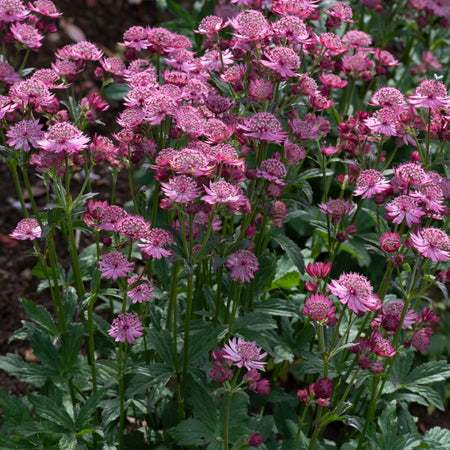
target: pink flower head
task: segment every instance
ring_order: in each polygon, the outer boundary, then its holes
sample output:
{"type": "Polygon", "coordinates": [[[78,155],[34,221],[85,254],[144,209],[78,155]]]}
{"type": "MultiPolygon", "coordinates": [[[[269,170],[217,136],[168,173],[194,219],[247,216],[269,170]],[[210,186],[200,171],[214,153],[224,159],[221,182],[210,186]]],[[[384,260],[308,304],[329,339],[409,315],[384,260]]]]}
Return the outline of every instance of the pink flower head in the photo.
{"type": "Polygon", "coordinates": [[[128,215],[122,218],[118,221],[116,229],[119,233],[128,238],[133,239],[139,239],[143,238],[147,236],[149,232],[151,223],[140,216],[128,215]]]}
{"type": "Polygon", "coordinates": [[[305,270],[310,277],[317,279],[321,279],[325,278],[329,274],[331,270],[332,264],[331,262],[316,262],[305,265],[305,270]]]}
{"type": "Polygon", "coordinates": [[[6,134],[8,138],[7,140],[7,144],[13,147],[17,150],[23,149],[27,153],[31,147],[37,147],[38,141],[43,137],[42,125],[39,124],[39,120],[23,120],[12,125],[10,129],[6,134]]]}
{"type": "Polygon", "coordinates": [[[62,13],[58,12],[54,3],[50,0],[36,0],[33,2],[28,2],[28,6],[31,10],[39,13],[47,17],[56,18],[62,15],[62,13]]]}
{"type": "Polygon", "coordinates": [[[144,329],[140,320],[136,314],[130,313],[124,313],[119,315],[113,322],[110,329],[108,330],[108,334],[112,337],[114,337],[116,342],[129,343],[134,343],[135,340],[143,336],[142,330],[144,329]]]}
{"type": "Polygon", "coordinates": [[[381,306],[381,302],[377,295],[373,293],[373,288],[368,280],[365,276],[355,273],[342,273],[339,280],[332,280],[328,286],[332,294],[336,295],[342,304],[347,305],[354,312],[358,314],[378,310],[381,306]]]}
{"type": "Polygon", "coordinates": [[[318,6],[317,4],[320,0],[273,0],[272,5],[272,11],[281,15],[293,15],[303,19],[310,17],[318,6]]]}
{"type": "Polygon", "coordinates": [[[303,309],[303,314],[313,320],[317,321],[322,320],[326,320],[330,316],[334,314],[336,308],[333,304],[333,300],[329,297],[325,295],[321,294],[313,294],[308,298],[306,300],[305,305],[303,309]]]}
{"type": "Polygon", "coordinates": [[[379,171],[371,169],[361,171],[358,177],[356,184],[356,188],[353,195],[362,195],[362,198],[370,198],[377,194],[382,193],[390,187],[390,184],[379,171]]]}
{"type": "Polygon", "coordinates": [[[143,253],[153,258],[158,259],[171,256],[173,252],[165,248],[173,243],[173,236],[168,231],[158,228],[152,228],[144,238],[141,238],[141,243],[138,245],[143,253]]]}
{"type": "Polygon", "coordinates": [[[261,40],[270,34],[271,30],[270,25],[262,13],[255,10],[244,10],[235,17],[229,20],[229,24],[234,28],[236,37],[245,41],[256,41],[261,40]]]}
{"type": "Polygon", "coordinates": [[[285,15],[280,18],[277,22],[272,23],[273,31],[278,38],[282,39],[286,39],[290,42],[296,44],[309,43],[310,39],[307,29],[305,24],[300,18],[293,15],[285,15]]]}
{"type": "Polygon", "coordinates": [[[147,32],[145,28],[141,26],[133,26],[126,30],[123,36],[124,42],[117,44],[121,46],[126,46],[126,47],[135,49],[136,51],[140,51],[149,47],[150,44],[147,38],[147,32]]]}
{"type": "Polygon", "coordinates": [[[236,202],[240,203],[244,198],[242,194],[238,185],[235,185],[226,181],[217,181],[215,182],[210,182],[210,186],[208,188],[205,184],[204,188],[207,194],[201,198],[204,202],[211,204],[225,203],[232,202],[236,202]]]}
{"type": "Polygon", "coordinates": [[[132,272],[133,268],[133,263],[128,260],[125,255],[118,251],[114,251],[103,256],[103,260],[99,262],[100,271],[102,276],[108,279],[118,280],[116,278],[126,277],[128,273],[132,272]]]}
{"type": "Polygon", "coordinates": [[[443,190],[440,185],[432,181],[428,182],[430,183],[418,187],[417,191],[412,191],[410,194],[411,197],[415,199],[420,203],[423,204],[427,211],[439,214],[445,210],[444,201],[444,194],[443,190]]]}
{"type": "Polygon", "coordinates": [[[234,281],[240,280],[242,283],[247,282],[254,278],[254,274],[259,271],[259,263],[257,258],[251,251],[243,249],[236,252],[231,255],[227,260],[225,265],[230,271],[230,276],[234,281]]]}
{"type": "Polygon", "coordinates": [[[324,11],[332,17],[338,18],[339,19],[345,22],[353,23],[357,23],[353,20],[352,21],[353,12],[351,6],[350,6],[343,2],[337,2],[330,7],[330,9],[324,11]]]}
{"type": "MultiPolygon", "coordinates": [[[[405,304],[401,301],[394,300],[383,306],[380,313],[382,320],[386,316],[390,316],[396,318],[398,322],[400,321],[405,304]]],[[[408,309],[405,316],[403,321],[402,328],[405,329],[419,322],[418,316],[413,309],[408,309]]]]}
{"type": "Polygon", "coordinates": [[[421,165],[414,163],[405,163],[393,168],[396,181],[402,189],[406,190],[412,186],[420,186],[426,184],[430,181],[430,176],[426,173],[424,169],[421,165]]]}
{"type": "Polygon", "coordinates": [[[219,31],[227,26],[224,22],[223,18],[214,15],[210,15],[202,19],[199,25],[197,30],[194,30],[194,32],[205,35],[209,38],[217,37],[219,31]]]}
{"type": "Polygon", "coordinates": [[[27,47],[33,50],[37,51],[42,45],[41,41],[43,37],[34,26],[23,23],[18,22],[13,24],[12,24],[10,29],[12,34],[17,41],[27,47]]]}
{"type": "Polygon", "coordinates": [[[397,109],[401,107],[405,104],[405,99],[402,93],[398,89],[391,87],[383,87],[378,89],[376,93],[371,97],[369,104],[380,107],[384,108],[388,108],[397,109]]]}
{"type": "Polygon", "coordinates": [[[256,171],[256,178],[264,178],[277,184],[281,185],[285,185],[284,181],[281,181],[287,176],[287,171],[285,166],[282,162],[275,158],[269,158],[269,159],[262,161],[259,167],[256,171]]]}
{"type": "Polygon", "coordinates": [[[420,84],[415,93],[408,98],[408,102],[416,107],[430,108],[435,110],[441,107],[450,107],[450,98],[447,94],[447,88],[442,82],[435,80],[423,80],[420,84]]]}
{"type": "Polygon", "coordinates": [[[284,141],[288,133],[283,131],[281,122],[271,113],[267,112],[260,112],[262,113],[257,113],[250,117],[246,118],[244,122],[238,126],[243,130],[245,136],[263,140],[263,141],[280,143],[284,141]]]}
{"type": "Polygon", "coordinates": [[[248,445],[252,447],[257,448],[261,446],[264,442],[264,438],[259,434],[258,433],[254,433],[249,437],[248,441],[248,445]]]}
{"type": "Polygon", "coordinates": [[[410,239],[412,244],[423,256],[432,260],[435,262],[442,261],[446,261],[450,259],[450,238],[445,232],[440,229],[432,227],[417,229],[410,234],[410,239]]]}
{"type": "Polygon", "coordinates": [[[411,197],[407,195],[400,195],[391,202],[386,205],[386,218],[394,223],[401,224],[404,220],[410,228],[413,224],[417,224],[421,222],[421,220],[425,213],[415,200],[411,197]]]}
{"type": "Polygon", "coordinates": [[[336,217],[344,216],[349,214],[353,211],[354,207],[353,203],[340,199],[329,199],[327,203],[322,203],[318,205],[320,210],[322,213],[336,217]]]}
{"type": "Polygon", "coordinates": [[[12,84],[20,80],[19,76],[14,69],[10,64],[4,61],[0,61],[0,82],[4,82],[8,84],[12,84]]]}
{"type": "Polygon", "coordinates": [[[318,398],[323,399],[327,399],[331,397],[333,388],[331,380],[327,378],[321,378],[314,383],[312,389],[314,393],[318,398]]]}
{"type": "Polygon", "coordinates": [[[169,167],[175,172],[179,174],[190,175],[197,177],[204,175],[208,175],[212,173],[214,169],[214,166],[207,156],[202,150],[195,148],[186,148],[179,151],[175,151],[168,155],[169,167]]]}
{"type": "Polygon", "coordinates": [[[420,351],[424,351],[427,349],[430,342],[430,337],[431,337],[433,333],[432,328],[428,327],[425,328],[417,331],[412,335],[411,340],[411,344],[416,350],[420,351]]]}
{"type": "Polygon", "coordinates": [[[264,365],[268,363],[260,361],[267,356],[267,352],[261,353],[261,348],[257,347],[255,342],[247,342],[241,338],[231,338],[228,343],[224,345],[224,357],[236,363],[237,367],[241,368],[243,366],[249,370],[253,369],[265,371],[264,365]]]}
{"type": "Polygon", "coordinates": [[[148,302],[156,296],[152,293],[154,288],[151,282],[145,277],[141,277],[138,275],[134,275],[128,279],[128,290],[127,294],[129,298],[133,304],[138,303],[148,302]]]}
{"type": "Polygon", "coordinates": [[[25,6],[21,0],[2,0],[0,3],[0,22],[10,23],[13,22],[21,22],[28,16],[30,12],[25,6]]]}
{"type": "Polygon", "coordinates": [[[400,236],[395,232],[385,232],[379,239],[381,249],[386,252],[391,253],[396,252],[401,246],[402,241],[401,240],[400,236]]]}
{"type": "Polygon", "coordinates": [[[281,79],[285,80],[290,77],[297,77],[299,74],[293,71],[300,69],[300,59],[297,53],[289,47],[277,46],[268,50],[264,54],[267,60],[261,60],[262,65],[271,69],[280,75],[281,79]]]}
{"type": "Polygon", "coordinates": [[[57,122],[49,128],[42,139],[38,143],[41,148],[47,151],[56,153],[65,152],[70,154],[80,152],[88,146],[89,138],[82,133],[76,126],[68,122],[57,122]]]}
{"type": "Polygon", "coordinates": [[[74,44],[70,44],[60,49],[56,52],[56,56],[60,59],[82,60],[95,61],[100,60],[103,56],[103,51],[98,48],[96,44],[86,41],[81,41],[74,44]]]}
{"type": "Polygon", "coordinates": [[[394,111],[390,108],[386,107],[374,112],[372,116],[364,120],[364,124],[374,133],[382,134],[388,136],[395,136],[398,134],[396,125],[398,125],[398,120],[394,111]]]}
{"type": "Polygon", "coordinates": [[[37,220],[30,218],[25,218],[20,220],[13,232],[9,236],[14,239],[21,240],[34,240],[41,237],[42,230],[37,220]]]}
{"type": "Polygon", "coordinates": [[[54,104],[55,98],[54,94],[51,93],[45,83],[36,79],[30,78],[30,79],[18,81],[11,86],[9,93],[11,100],[20,108],[26,107],[28,106],[35,109],[50,106],[54,104]]]}
{"type": "Polygon", "coordinates": [[[198,197],[199,197],[201,191],[197,184],[197,182],[190,177],[186,175],[180,175],[172,178],[166,183],[161,183],[161,188],[165,195],[171,199],[176,202],[182,203],[186,203],[198,197]]]}
{"type": "Polygon", "coordinates": [[[372,43],[372,38],[366,33],[359,30],[351,30],[346,32],[341,41],[350,47],[357,49],[363,47],[369,47],[372,43]]]}
{"type": "Polygon", "coordinates": [[[396,354],[396,352],[389,339],[383,338],[380,332],[373,332],[370,338],[370,342],[372,351],[378,356],[383,357],[390,357],[396,354]]]}
{"type": "Polygon", "coordinates": [[[337,75],[336,74],[328,73],[321,73],[318,77],[321,82],[326,86],[331,89],[340,89],[344,87],[348,84],[348,81],[344,80],[337,75]]]}
{"type": "Polygon", "coordinates": [[[191,138],[199,137],[203,134],[205,123],[205,121],[196,108],[189,106],[182,106],[176,111],[175,115],[176,123],[180,130],[187,134],[191,138]]]}
{"type": "Polygon", "coordinates": [[[312,140],[325,137],[330,131],[330,123],[325,119],[319,116],[311,115],[313,114],[309,113],[302,119],[293,119],[292,121],[288,121],[291,130],[295,137],[302,141],[312,140]]]}

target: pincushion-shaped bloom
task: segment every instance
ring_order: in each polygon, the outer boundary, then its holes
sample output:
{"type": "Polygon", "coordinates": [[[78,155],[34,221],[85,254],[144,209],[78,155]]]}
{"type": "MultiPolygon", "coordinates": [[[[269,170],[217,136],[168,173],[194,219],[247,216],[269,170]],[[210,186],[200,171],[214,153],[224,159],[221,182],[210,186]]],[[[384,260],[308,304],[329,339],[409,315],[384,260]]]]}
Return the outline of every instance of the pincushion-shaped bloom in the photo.
{"type": "Polygon", "coordinates": [[[416,107],[430,108],[435,110],[441,107],[446,107],[450,106],[450,98],[447,94],[447,88],[442,82],[435,80],[423,80],[420,84],[415,93],[409,96],[408,102],[416,107]]]}
{"type": "Polygon", "coordinates": [[[320,116],[316,116],[310,113],[309,113],[302,119],[294,119],[288,122],[293,134],[301,141],[312,140],[325,137],[330,131],[330,122],[320,116]]]}
{"type": "Polygon", "coordinates": [[[7,140],[7,144],[13,147],[17,150],[23,149],[25,152],[29,151],[31,147],[37,147],[37,143],[43,137],[42,125],[39,124],[39,120],[34,121],[32,120],[23,120],[12,125],[10,129],[6,134],[8,138],[7,140]]]}
{"type": "Polygon", "coordinates": [[[410,234],[410,239],[413,246],[424,256],[436,262],[439,261],[446,261],[450,259],[450,238],[445,232],[440,229],[432,227],[417,229],[410,234]]]}
{"type": "Polygon", "coordinates": [[[245,119],[243,123],[239,125],[239,128],[243,130],[245,136],[269,142],[275,142],[280,143],[284,141],[289,133],[283,131],[282,125],[278,119],[272,113],[266,112],[260,112],[262,113],[257,113],[245,119]]]}
{"type": "Polygon", "coordinates": [[[332,265],[332,262],[315,262],[306,265],[305,270],[310,277],[317,279],[322,279],[326,277],[330,273],[332,265]]]}
{"type": "Polygon", "coordinates": [[[395,252],[401,247],[401,243],[402,243],[400,236],[395,232],[386,232],[379,238],[380,246],[383,251],[388,252],[390,253],[395,252]]]}
{"type": "Polygon", "coordinates": [[[310,38],[305,24],[300,18],[293,15],[285,15],[277,21],[272,24],[273,31],[278,38],[282,39],[286,39],[291,42],[296,44],[307,43],[310,38]]]}
{"type": "Polygon", "coordinates": [[[443,190],[440,185],[432,181],[424,185],[418,187],[417,191],[412,191],[410,194],[411,197],[417,200],[424,205],[427,210],[436,213],[441,213],[445,210],[444,199],[444,195],[443,190]]]}
{"type": "Polygon", "coordinates": [[[389,339],[383,338],[381,333],[377,332],[373,332],[370,338],[370,342],[372,351],[378,356],[383,357],[390,357],[396,354],[396,352],[389,339]]]}
{"type": "Polygon", "coordinates": [[[372,116],[364,120],[364,124],[374,133],[382,134],[388,136],[395,136],[398,134],[396,126],[398,124],[398,120],[394,111],[390,108],[386,107],[374,112],[372,116]]]}
{"type": "Polygon", "coordinates": [[[385,179],[383,175],[379,171],[371,169],[361,171],[358,177],[356,184],[356,188],[353,195],[361,195],[363,199],[366,198],[370,198],[375,195],[383,192],[390,187],[389,181],[385,179]]]}
{"type": "MultiPolygon", "coordinates": [[[[404,301],[394,300],[383,306],[380,315],[382,319],[386,316],[391,316],[396,318],[399,322],[402,316],[403,310],[405,305],[404,301]]],[[[413,309],[408,309],[405,316],[403,321],[402,328],[405,329],[419,322],[419,318],[417,314],[413,309]]]]}
{"type": "Polygon", "coordinates": [[[76,126],[71,124],[68,122],[57,122],[49,128],[49,129],[44,135],[43,139],[38,142],[39,146],[46,151],[60,153],[60,152],[73,153],[81,152],[85,148],[87,147],[89,141],[89,137],[85,136],[76,126]]]}
{"type": "Polygon", "coordinates": [[[153,89],[151,88],[143,88],[139,87],[134,89],[128,93],[126,99],[130,104],[138,105],[141,100],[145,102],[144,110],[145,114],[145,120],[152,125],[159,125],[166,117],[166,116],[175,114],[176,109],[178,105],[176,100],[170,96],[158,93],[152,93],[153,89]]]}
{"type": "Polygon", "coordinates": [[[0,0],[0,22],[10,23],[13,22],[20,22],[24,20],[28,16],[30,12],[25,6],[21,0],[0,0]]]}
{"type": "Polygon", "coordinates": [[[199,25],[197,30],[193,31],[199,34],[206,35],[209,39],[217,36],[219,31],[227,26],[224,22],[223,18],[214,15],[210,15],[202,19],[199,25]]]}
{"type": "Polygon", "coordinates": [[[37,51],[42,45],[41,41],[43,37],[34,26],[23,23],[18,22],[13,24],[12,24],[10,29],[12,34],[16,40],[20,43],[33,50],[37,51]]]}
{"type": "Polygon", "coordinates": [[[223,357],[236,363],[236,366],[240,368],[245,367],[249,370],[253,369],[265,371],[264,365],[268,363],[260,361],[267,356],[267,352],[261,353],[262,349],[257,346],[255,342],[247,342],[241,338],[231,338],[228,343],[224,345],[224,349],[223,357]]]}
{"type": "Polygon", "coordinates": [[[373,288],[368,280],[365,276],[355,273],[342,273],[338,280],[332,280],[328,286],[332,294],[336,295],[342,304],[347,305],[355,314],[378,310],[381,306],[380,300],[377,295],[373,293],[373,288]]]}
{"type": "Polygon", "coordinates": [[[197,184],[195,180],[186,175],[180,175],[172,178],[167,182],[161,183],[161,188],[165,195],[171,199],[176,202],[182,203],[186,203],[198,197],[201,191],[197,184]]]}
{"type": "Polygon", "coordinates": [[[133,268],[133,263],[128,260],[125,255],[118,251],[115,251],[110,253],[103,255],[103,260],[99,262],[99,270],[102,276],[109,279],[117,280],[117,278],[126,277],[128,273],[132,272],[133,268]]]}
{"type": "Polygon", "coordinates": [[[55,97],[49,90],[46,85],[42,81],[31,78],[30,79],[22,80],[15,83],[10,87],[9,95],[12,101],[20,108],[28,106],[32,108],[43,107],[53,104],[55,97]]]}
{"type": "Polygon", "coordinates": [[[323,399],[330,398],[332,393],[333,388],[331,380],[327,378],[322,378],[318,380],[311,386],[313,391],[316,396],[323,399]]]}
{"type": "Polygon", "coordinates": [[[34,240],[41,237],[42,230],[37,220],[30,218],[25,218],[20,220],[16,227],[13,231],[9,236],[14,239],[21,240],[34,240]]]}
{"type": "MultiPolygon", "coordinates": [[[[10,98],[7,96],[0,95],[0,119],[3,119],[8,113],[13,112],[16,107],[12,102],[10,98]]],[[[1,78],[0,76],[0,80],[1,82],[1,78]]]]}
{"type": "Polygon", "coordinates": [[[129,298],[133,304],[138,303],[148,302],[156,296],[152,293],[154,288],[151,282],[145,277],[141,277],[138,275],[134,275],[128,279],[128,290],[127,294],[129,298]]]}
{"type": "Polygon", "coordinates": [[[214,166],[207,156],[200,149],[194,148],[185,148],[179,151],[175,151],[169,154],[168,162],[171,169],[178,174],[191,175],[195,177],[211,174],[214,170],[214,166]]]}
{"type": "Polygon", "coordinates": [[[264,178],[277,184],[282,185],[287,184],[282,181],[286,176],[287,172],[285,165],[280,161],[275,158],[269,158],[269,159],[262,161],[259,167],[256,171],[256,178],[264,178]]]}
{"type": "Polygon", "coordinates": [[[243,249],[236,252],[231,255],[226,262],[225,265],[230,271],[230,277],[235,281],[239,280],[242,282],[247,282],[254,278],[255,272],[259,271],[259,263],[257,258],[251,251],[243,249]]]}
{"type": "Polygon", "coordinates": [[[123,36],[124,42],[117,44],[121,46],[125,46],[129,48],[134,48],[137,52],[147,48],[150,44],[147,38],[147,32],[145,28],[141,26],[132,26],[126,30],[123,36]]]}
{"type": "Polygon", "coordinates": [[[314,9],[318,8],[317,4],[320,0],[273,0],[272,5],[272,12],[277,13],[281,15],[293,15],[302,19],[308,18],[314,11],[314,9]]]}
{"type": "Polygon", "coordinates": [[[204,129],[205,121],[196,108],[189,106],[181,106],[175,113],[175,118],[177,126],[182,131],[192,138],[201,136],[204,129]]]}
{"type": "Polygon", "coordinates": [[[232,19],[229,20],[229,24],[234,28],[236,37],[245,41],[255,41],[263,39],[270,34],[271,30],[270,25],[264,16],[260,11],[252,10],[244,10],[237,15],[232,19]]]}
{"type": "Polygon", "coordinates": [[[396,179],[395,180],[400,187],[405,190],[412,186],[420,186],[426,184],[430,181],[430,177],[421,165],[414,163],[405,163],[393,168],[394,174],[396,179]]]}
{"type": "Polygon", "coordinates": [[[165,248],[173,243],[173,236],[168,231],[158,228],[152,228],[145,237],[140,240],[142,242],[138,246],[144,254],[156,259],[160,259],[164,257],[172,256],[172,251],[168,250],[165,248]]]}
{"type": "Polygon", "coordinates": [[[353,20],[352,21],[353,12],[351,6],[350,6],[343,2],[337,2],[330,7],[330,9],[324,11],[328,14],[333,17],[339,18],[340,19],[345,22],[353,23],[357,23],[353,20]]]}
{"type": "Polygon", "coordinates": [[[426,214],[418,204],[416,200],[407,195],[400,195],[391,202],[386,205],[386,209],[387,213],[386,216],[388,220],[392,220],[393,223],[397,223],[399,224],[404,221],[407,223],[408,227],[412,227],[412,224],[417,224],[421,222],[421,218],[426,214]]]}
{"type": "Polygon", "coordinates": [[[271,49],[270,49],[264,53],[266,60],[262,60],[260,61],[262,65],[271,69],[279,74],[282,79],[286,79],[289,77],[297,77],[299,74],[293,71],[299,69],[300,65],[300,59],[297,53],[289,47],[277,46],[271,49]]]}
{"type": "Polygon", "coordinates": [[[241,202],[244,198],[238,186],[233,184],[226,181],[220,180],[221,181],[211,182],[210,183],[209,187],[205,185],[204,188],[207,194],[201,198],[204,202],[211,204],[225,203],[232,202],[241,202]]]}
{"type": "Polygon", "coordinates": [[[328,73],[321,73],[318,77],[321,82],[326,86],[331,89],[340,89],[348,85],[348,81],[344,80],[337,75],[336,74],[328,73]]]}
{"type": "Polygon", "coordinates": [[[342,199],[329,199],[328,202],[319,204],[319,208],[322,213],[336,217],[347,215],[353,211],[354,207],[353,203],[346,201],[342,199]]]}
{"type": "Polygon", "coordinates": [[[430,337],[432,336],[433,332],[432,328],[430,327],[426,327],[423,329],[421,329],[415,332],[412,336],[410,341],[412,346],[417,350],[420,351],[424,351],[427,349],[430,342],[430,337]]]}
{"type": "Polygon", "coordinates": [[[313,294],[308,298],[306,300],[305,305],[303,309],[303,314],[308,317],[314,320],[325,320],[335,312],[336,308],[333,304],[332,299],[325,295],[321,294],[313,294]]]}
{"type": "Polygon", "coordinates": [[[144,329],[140,320],[136,314],[130,313],[124,313],[119,315],[113,322],[110,329],[108,330],[108,334],[115,339],[116,342],[129,343],[134,343],[136,339],[143,336],[142,330],[144,329]]]}
{"type": "Polygon", "coordinates": [[[33,2],[28,2],[28,6],[31,10],[39,13],[47,17],[56,18],[62,15],[62,13],[57,11],[55,4],[50,0],[36,0],[33,2]]]}
{"type": "Polygon", "coordinates": [[[16,72],[12,66],[8,63],[4,61],[0,61],[0,82],[4,82],[8,84],[12,84],[20,80],[20,77],[16,72]]]}
{"type": "Polygon", "coordinates": [[[103,51],[96,46],[96,44],[86,41],[81,41],[74,44],[70,44],[60,49],[56,52],[56,56],[61,59],[83,60],[96,61],[100,60],[103,56],[103,51]]]}
{"type": "Polygon", "coordinates": [[[118,221],[116,229],[119,233],[128,238],[133,239],[139,239],[143,238],[147,236],[149,232],[151,223],[140,216],[128,215],[123,217],[118,221]]]}
{"type": "Polygon", "coordinates": [[[397,109],[401,107],[405,104],[405,99],[402,93],[397,89],[393,87],[383,87],[378,89],[376,93],[371,97],[369,104],[376,106],[397,109]]]}
{"type": "Polygon", "coordinates": [[[354,48],[369,47],[372,43],[372,39],[369,34],[359,30],[351,30],[346,32],[341,41],[350,47],[354,48]]]}

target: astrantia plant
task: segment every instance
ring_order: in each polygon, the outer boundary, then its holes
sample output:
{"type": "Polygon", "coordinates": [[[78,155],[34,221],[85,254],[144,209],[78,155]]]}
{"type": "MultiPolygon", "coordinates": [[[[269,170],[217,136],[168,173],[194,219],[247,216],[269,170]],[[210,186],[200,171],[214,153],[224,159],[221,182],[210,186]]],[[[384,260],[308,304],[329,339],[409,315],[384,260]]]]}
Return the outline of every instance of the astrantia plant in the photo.
{"type": "Polygon", "coordinates": [[[450,265],[448,143],[450,139],[450,103],[444,69],[450,60],[442,45],[450,12],[437,2],[321,2],[317,0],[221,1],[195,24],[196,49],[189,38],[161,27],[133,26],[123,34],[123,56],[105,56],[96,43],[80,41],[57,50],[52,67],[26,70],[28,54],[46,45],[45,34],[56,30],[52,20],[60,15],[51,1],[0,0],[0,33],[4,49],[0,63],[0,113],[3,159],[10,169],[23,216],[9,237],[27,241],[37,261],[32,274],[40,278],[39,293],[53,298],[52,311],[25,299],[19,300],[30,319],[11,339],[28,339],[40,363],[26,363],[15,353],[0,357],[0,367],[37,389],[24,398],[13,398],[0,390],[2,413],[1,448],[201,448],[215,449],[278,448],[440,448],[450,441],[450,432],[436,428],[420,435],[408,405],[413,402],[444,410],[448,403],[442,383],[450,376],[450,366],[439,353],[423,363],[446,309],[450,265]],[[118,91],[124,96],[114,123],[101,134],[101,117],[118,91]],[[111,193],[99,196],[92,181],[97,173],[111,173],[111,193]],[[43,179],[47,204],[36,204],[29,175],[43,179]],[[128,180],[128,202],[118,204],[116,192],[121,172],[128,180]],[[331,440],[322,438],[332,422],[340,422],[342,431],[331,440]],[[88,77],[99,90],[89,94],[82,81],[88,77]]]}

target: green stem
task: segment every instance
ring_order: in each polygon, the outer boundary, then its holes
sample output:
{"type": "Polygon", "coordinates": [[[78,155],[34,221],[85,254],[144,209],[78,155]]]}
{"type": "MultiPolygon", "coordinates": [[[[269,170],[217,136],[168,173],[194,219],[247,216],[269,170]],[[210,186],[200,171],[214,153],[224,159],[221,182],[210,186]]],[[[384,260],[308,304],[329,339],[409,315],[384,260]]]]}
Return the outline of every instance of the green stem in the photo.
{"type": "Polygon", "coordinates": [[[303,427],[303,423],[308,409],[308,404],[305,404],[302,415],[299,420],[299,422],[296,437],[294,448],[294,450],[297,450],[298,448],[300,438],[301,434],[301,431],[303,427]]]}
{"type": "Polygon", "coordinates": [[[190,329],[190,324],[192,312],[193,283],[193,276],[189,275],[188,276],[187,293],[186,312],[185,319],[184,342],[183,368],[182,376],[181,393],[184,398],[185,385],[186,383],[187,370],[188,360],[189,347],[190,329]]]}
{"type": "Polygon", "coordinates": [[[227,394],[226,414],[225,418],[224,437],[224,446],[225,450],[229,450],[229,429],[230,417],[231,407],[232,397],[234,393],[232,390],[229,390],[227,394]]]}

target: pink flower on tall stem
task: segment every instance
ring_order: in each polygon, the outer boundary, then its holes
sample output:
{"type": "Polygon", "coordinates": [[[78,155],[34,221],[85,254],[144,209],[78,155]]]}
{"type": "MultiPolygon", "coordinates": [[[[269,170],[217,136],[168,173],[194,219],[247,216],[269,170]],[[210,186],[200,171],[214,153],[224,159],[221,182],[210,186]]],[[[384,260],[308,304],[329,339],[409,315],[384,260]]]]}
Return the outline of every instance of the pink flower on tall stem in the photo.
{"type": "Polygon", "coordinates": [[[80,152],[86,147],[90,139],[82,133],[76,126],[71,124],[68,122],[57,122],[45,133],[43,139],[38,142],[39,146],[44,150],[59,153],[59,152],[74,153],[80,152]]]}
{"type": "Polygon", "coordinates": [[[117,318],[113,322],[111,327],[108,331],[108,334],[112,337],[114,337],[116,342],[129,343],[134,343],[136,339],[142,337],[143,335],[142,331],[144,328],[138,316],[132,313],[125,313],[123,314],[119,314],[117,318]]]}
{"type": "Polygon", "coordinates": [[[251,251],[247,250],[239,250],[231,255],[226,262],[225,266],[231,271],[230,276],[235,281],[239,280],[242,282],[247,282],[254,278],[255,272],[259,271],[259,263],[257,258],[251,251]]]}
{"type": "Polygon", "coordinates": [[[392,220],[393,223],[397,223],[399,224],[404,221],[407,223],[408,227],[412,227],[412,224],[417,224],[421,222],[421,218],[426,214],[414,199],[407,195],[402,195],[397,197],[390,203],[386,204],[386,209],[387,213],[386,216],[388,220],[392,220]]]}
{"type": "Polygon", "coordinates": [[[136,245],[141,248],[141,252],[153,258],[158,259],[165,257],[171,256],[173,252],[165,248],[173,243],[173,237],[168,231],[158,228],[152,228],[149,232],[144,238],[141,238],[141,243],[136,245]]]}
{"type": "Polygon", "coordinates": [[[154,289],[152,284],[147,277],[141,277],[138,275],[134,275],[128,279],[128,290],[127,294],[132,303],[139,303],[148,302],[156,296],[152,293],[154,289]]]}
{"type": "Polygon", "coordinates": [[[197,182],[188,176],[184,175],[180,175],[172,178],[166,183],[161,183],[161,188],[165,195],[171,199],[176,202],[182,203],[186,203],[193,200],[199,196],[201,191],[197,184],[197,182]]]}
{"type": "Polygon", "coordinates": [[[342,304],[347,305],[355,314],[378,310],[381,306],[381,302],[377,295],[373,293],[373,288],[368,280],[365,276],[355,273],[342,273],[339,280],[332,280],[328,286],[332,294],[336,295],[342,304]]]}
{"type": "Polygon", "coordinates": [[[306,300],[305,305],[303,309],[303,314],[313,320],[324,320],[333,315],[336,309],[337,308],[333,305],[333,301],[328,296],[321,294],[313,294],[308,298],[306,300]]]}
{"type": "Polygon", "coordinates": [[[128,273],[132,272],[133,268],[133,264],[127,259],[125,255],[118,251],[114,251],[114,252],[103,255],[103,260],[99,262],[100,271],[102,276],[108,279],[118,280],[116,278],[126,277],[128,273]]]}
{"type": "Polygon", "coordinates": [[[442,82],[435,80],[423,80],[420,84],[415,93],[408,98],[408,102],[416,107],[430,108],[435,110],[441,107],[446,107],[450,106],[450,98],[447,94],[447,88],[442,82]]]}
{"type": "Polygon", "coordinates": [[[23,149],[27,153],[31,147],[37,147],[38,141],[43,137],[42,125],[39,124],[39,120],[23,120],[11,126],[9,130],[6,134],[8,138],[7,143],[8,145],[13,147],[17,150],[23,149]]]}
{"type": "Polygon", "coordinates": [[[261,348],[257,347],[256,342],[247,342],[241,338],[231,338],[227,344],[225,344],[223,357],[236,363],[237,367],[245,367],[249,370],[253,369],[265,371],[264,365],[268,363],[260,361],[267,356],[267,352],[261,353],[261,348]]]}
{"type": "Polygon", "coordinates": [[[389,181],[385,179],[383,175],[379,172],[372,169],[361,171],[358,177],[356,184],[356,188],[353,195],[361,195],[363,199],[372,197],[377,194],[381,193],[388,189],[390,185],[389,181]]]}
{"type": "Polygon", "coordinates": [[[445,232],[440,229],[432,227],[417,229],[410,234],[410,239],[413,246],[424,256],[435,262],[442,261],[446,261],[450,259],[450,238],[445,232]]]}
{"type": "Polygon", "coordinates": [[[20,220],[13,232],[9,236],[14,239],[21,240],[34,240],[41,237],[42,230],[38,223],[36,219],[29,218],[25,218],[20,220]]]}

